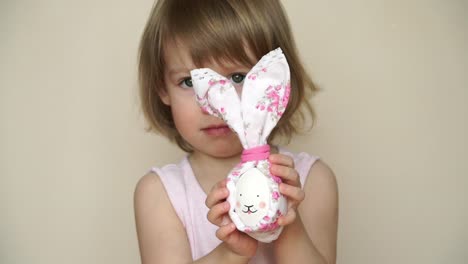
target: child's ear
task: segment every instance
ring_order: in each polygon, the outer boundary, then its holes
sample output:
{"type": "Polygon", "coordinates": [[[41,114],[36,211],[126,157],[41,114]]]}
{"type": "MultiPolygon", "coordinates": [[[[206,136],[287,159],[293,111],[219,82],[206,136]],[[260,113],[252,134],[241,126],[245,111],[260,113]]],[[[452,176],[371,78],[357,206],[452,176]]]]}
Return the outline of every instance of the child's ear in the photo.
{"type": "Polygon", "coordinates": [[[163,89],[158,92],[158,93],[161,100],[165,105],[170,106],[170,98],[168,93],[166,89],[163,89]]]}

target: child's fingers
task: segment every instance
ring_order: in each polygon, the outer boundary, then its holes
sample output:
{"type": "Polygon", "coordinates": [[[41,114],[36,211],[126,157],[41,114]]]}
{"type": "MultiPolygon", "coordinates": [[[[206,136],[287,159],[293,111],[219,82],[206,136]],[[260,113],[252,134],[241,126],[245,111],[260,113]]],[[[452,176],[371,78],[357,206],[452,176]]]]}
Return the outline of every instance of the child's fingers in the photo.
{"type": "Polygon", "coordinates": [[[287,213],[286,215],[282,216],[278,219],[278,224],[281,226],[285,226],[291,224],[295,220],[297,215],[296,211],[292,208],[290,208],[287,213]]]}
{"type": "Polygon", "coordinates": [[[219,187],[219,186],[213,188],[208,195],[205,201],[205,205],[209,208],[213,207],[214,205],[219,203],[220,201],[225,199],[228,197],[229,193],[228,189],[224,186],[225,187],[219,187]]]}
{"type": "Polygon", "coordinates": [[[301,185],[299,176],[296,170],[293,168],[281,165],[276,165],[272,164],[270,168],[270,172],[274,175],[280,177],[283,181],[287,183],[295,186],[299,186],[301,185]]]}
{"type": "Polygon", "coordinates": [[[279,187],[279,192],[292,200],[297,204],[303,201],[305,197],[305,192],[299,187],[288,185],[290,184],[281,183],[279,187]]]}
{"type": "Polygon", "coordinates": [[[214,185],[212,187],[210,191],[210,192],[216,189],[222,188],[227,186],[227,179],[222,179],[224,180],[219,181],[214,185]]]}
{"type": "Polygon", "coordinates": [[[269,159],[271,163],[285,166],[293,168],[295,167],[294,162],[294,160],[290,157],[286,155],[282,154],[271,154],[269,157],[269,159]]]}
{"type": "Polygon", "coordinates": [[[229,223],[229,224],[222,226],[216,231],[216,237],[222,241],[226,241],[231,233],[236,230],[236,227],[234,223],[229,223]]]}
{"type": "Polygon", "coordinates": [[[228,223],[224,218],[229,210],[230,206],[228,202],[226,200],[225,202],[219,203],[213,206],[209,211],[207,215],[207,219],[213,224],[217,226],[219,226],[224,225],[228,223]]]}

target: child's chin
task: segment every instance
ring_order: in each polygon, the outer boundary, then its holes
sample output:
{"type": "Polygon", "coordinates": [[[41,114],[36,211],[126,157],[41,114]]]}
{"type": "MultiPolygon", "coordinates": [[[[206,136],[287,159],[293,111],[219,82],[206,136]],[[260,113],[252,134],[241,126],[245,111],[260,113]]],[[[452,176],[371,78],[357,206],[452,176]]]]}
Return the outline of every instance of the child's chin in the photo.
{"type": "Polygon", "coordinates": [[[212,155],[219,158],[229,158],[235,156],[239,156],[241,153],[243,149],[241,144],[237,141],[225,141],[218,145],[213,149],[212,150],[212,155]]]}

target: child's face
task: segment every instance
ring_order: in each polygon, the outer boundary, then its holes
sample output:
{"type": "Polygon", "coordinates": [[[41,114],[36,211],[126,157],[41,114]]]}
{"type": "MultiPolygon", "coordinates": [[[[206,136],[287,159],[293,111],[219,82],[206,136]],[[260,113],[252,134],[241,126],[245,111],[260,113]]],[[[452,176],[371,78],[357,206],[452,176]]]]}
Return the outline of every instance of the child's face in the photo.
{"type": "MultiPolygon", "coordinates": [[[[178,42],[178,46],[174,43],[167,43],[164,55],[164,59],[166,63],[164,75],[166,91],[160,95],[163,102],[171,107],[174,122],[177,129],[183,138],[194,147],[194,151],[198,151],[216,157],[229,157],[240,154],[242,147],[236,134],[229,129],[224,121],[218,118],[202,112],[195,99],[195,92],[191,86],[190,71],[196,68],[186,47],[183,43],[178,42]]],[[[206,63],[203,67],[209,68],[238,83],[237,87],[240,93],[242,88],[243,78],[250,69],[249,67],[228,63],[220,65],[219,63],[206,63]]]]}

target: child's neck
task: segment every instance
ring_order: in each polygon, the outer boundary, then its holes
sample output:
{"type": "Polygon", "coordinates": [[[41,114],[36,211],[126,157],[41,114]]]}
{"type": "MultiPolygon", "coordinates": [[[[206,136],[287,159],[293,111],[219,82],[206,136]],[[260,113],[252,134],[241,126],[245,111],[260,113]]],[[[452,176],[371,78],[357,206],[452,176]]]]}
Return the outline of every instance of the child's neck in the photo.
{"type": "Polygon", "coordinates": [[[195,176],[200,184],[205,193],[209,193],[213,185],[225,178],[232,169],[236,165],[240,162],[240,153],[231,157],[221,158],[213,157],[199,152],[195,152],[190,154],[188,158],[192,168],[195,176]]]}

